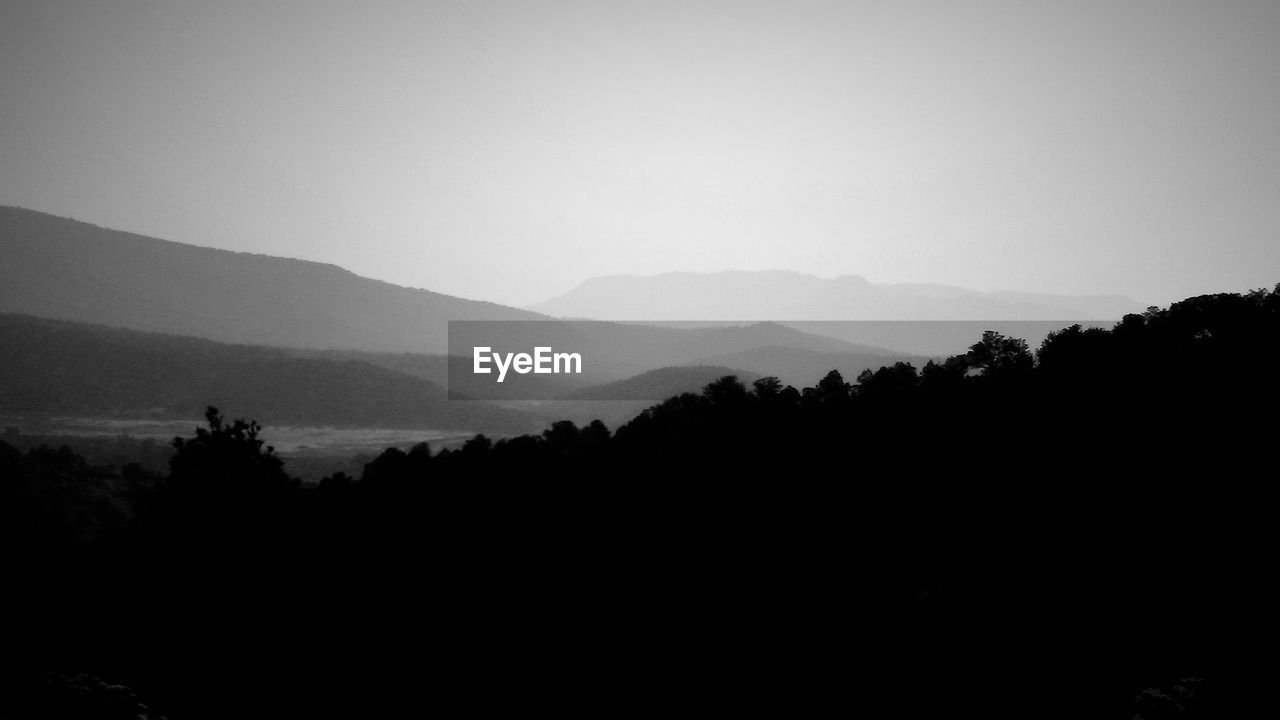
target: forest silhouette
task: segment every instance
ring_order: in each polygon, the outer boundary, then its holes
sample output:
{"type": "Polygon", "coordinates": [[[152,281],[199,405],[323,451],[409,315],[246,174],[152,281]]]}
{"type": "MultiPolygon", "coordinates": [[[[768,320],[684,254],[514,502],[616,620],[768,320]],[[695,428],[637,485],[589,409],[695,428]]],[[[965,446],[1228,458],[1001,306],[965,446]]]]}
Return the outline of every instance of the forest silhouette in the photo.
{"type": "Polygon", "coordinates": [[[322,712],[372,718],[392,708],[438,709],[462,702],[475,714],[512,708],[576,712],[663,711],[863,712],[876,717],[932,717],[973,712],[989,717],[1199,718],[1231,716],[1268,685],[1267,669],[1250,658],[1271,644],[1274,457],[1280,340],[1280,292],[1202,295],[1125,318],[1111,329],[1063,328],[1034,350],[1019,340],[988,331],[965,353],[918,368],[903,362],[848,379],[833,371],[802,390],[763,377],[747,385],[730,376],[655,405],[618,429],[560,421],[538,434],[492,440],[478,435],[456,450],[387,449],[356,478],[338,473],[304,486],[265,442],[270,430],[208,410],[206,427],[175,442],[169,473],[91,465],[67,448],[16,449],[0,441],[0,521],[8,557],[9,636],[2,717],[311,716],[322,712]]]}

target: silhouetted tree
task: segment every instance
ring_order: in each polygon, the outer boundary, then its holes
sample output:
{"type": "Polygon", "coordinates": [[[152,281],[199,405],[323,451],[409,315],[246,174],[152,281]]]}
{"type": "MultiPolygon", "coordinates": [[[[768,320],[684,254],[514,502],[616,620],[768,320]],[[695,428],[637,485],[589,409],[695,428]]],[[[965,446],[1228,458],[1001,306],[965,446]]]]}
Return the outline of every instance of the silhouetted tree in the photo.
{"type": "Polygon", "coordinates": [[[748,397],[747,389],[736,376],[729,375],[720,378],[707,385],[703,390],[702,394],[704,398],[714,405],[726,407],[743,405],[748,397]]]}
{"type": "Polygon", "coordinates": [[[559,421],[552,424],[548,429],[543,431],[542,438],[554,451],[562,454],[568,453],[578,438],[579,431],[575,423],[571,421],[559,421]]]}
{"type": "Polygon", "coordinates": [[[170,485],[181,487],[197,494],[207,493],[213,495],[246,492],[269,492],[297,486],[284,471],[282,460],[258,437],[261,427],[256,422],[239,419],[226,425],[217,409],[209,406],[205,415],[209,428],[197,428],[195,438],[174,438],[173,445],[176,451],[171,461],[170,485]]]}
{"type": "Polygon", "coordinates": [[[771,402],[775,400],[780,396],[783,389],[783,385],[777,376],[767,376],[758,379],[753,382],[753,391],[757,398],[766,402],[771,402]]]}
{"type": "Polygon", "coordinates": [[[997,332],[988,330],[984,332],[980,341],[971,346],[965,357],[969,368],[989,376],[1004,376],[1029,373],[1035,363],[1025,340],[1007,337],[997,332]]]}

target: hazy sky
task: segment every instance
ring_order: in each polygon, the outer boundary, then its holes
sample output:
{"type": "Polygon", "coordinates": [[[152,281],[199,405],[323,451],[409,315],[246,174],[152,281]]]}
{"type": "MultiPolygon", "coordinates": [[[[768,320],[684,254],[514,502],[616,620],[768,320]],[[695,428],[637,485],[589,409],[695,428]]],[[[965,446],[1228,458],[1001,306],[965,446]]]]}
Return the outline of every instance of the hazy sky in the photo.
{"type": "Polygon", "coordinates": [[[390,282],[513,304],[545,300],[596,274],[786,268],[821,275],[859,274],[878,282],[941,282],[974,288],[1082,293],[1118,292],[1161,305],[1186,295],[1280,283],[1280,1],[883,2],[428,2],[0,0],[0,202],[188,243],[326,261],[390,282]]]}

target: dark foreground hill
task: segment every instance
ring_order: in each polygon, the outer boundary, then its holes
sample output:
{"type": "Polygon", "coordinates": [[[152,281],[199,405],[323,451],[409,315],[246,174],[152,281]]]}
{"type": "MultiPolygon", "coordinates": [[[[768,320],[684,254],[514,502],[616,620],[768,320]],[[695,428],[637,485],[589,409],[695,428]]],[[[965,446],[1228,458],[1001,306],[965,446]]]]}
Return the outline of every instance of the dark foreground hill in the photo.
{"type": "Polygon", "coordinates": [[[449,429],[503,433],[529,431],[537,426],[529,415],[477,403],[450,402],[444,389],[429,381],[357,360],[298,357],[284,350],[257,346],[223,344],[200,339],[11,315],[0,315],[0,407],[8,414],[54,414],[112,416],[147,415],[187,419],[201,416],[208,405],[216,405],[239,417],[252,417],[276,424],[286,424],[449,429]]]}
{"type": "Polygon", "coordinates": [[[387,352],[444,353],[448,320],[529,320],[539,315],[487,302],[473,301],[368,279],[329,264],[192,246],[109,229],[20,208],[0,207],[0,311],[197,337],[225,342],[290,347],[350,349],[387,352]]]}
{"type": "Polygon", "coordinates": [[[968,352],[920,367],[904,362],[846,379],[833,372],[800,389],[764,377],[748,386],[730,377],[664,401],[612,432],[601,424],[557,423],[540,433],[494,441],[479,435],[457,450],[387,450],[355,478],[337,474],[304,488],[263,444],[271,432],[209,415],[209,427],[179,441],[168,474],[89,466],[69,451],[0,449],[0,534],[8,547],[6,657],[19,659],[0,679],[23,690],[0,687],[0,716],[71,717],[48,708],[116,699],[138,714],[131,690],[170,717],[385,717],[436,705],[597,715],[623,707],[668,714],[672,708],[786,716],[840,714],[881,718],[1218,719],[1262,715],[1273,705],[1274,672],[1265,659],[1277,642],[1273,466],[1280,388],[1280,290],[1200,297],[1124,319],[1112,329],[1063,328],[1033,353],[1022,341],[991,332],[976,338],[968,352]]]}

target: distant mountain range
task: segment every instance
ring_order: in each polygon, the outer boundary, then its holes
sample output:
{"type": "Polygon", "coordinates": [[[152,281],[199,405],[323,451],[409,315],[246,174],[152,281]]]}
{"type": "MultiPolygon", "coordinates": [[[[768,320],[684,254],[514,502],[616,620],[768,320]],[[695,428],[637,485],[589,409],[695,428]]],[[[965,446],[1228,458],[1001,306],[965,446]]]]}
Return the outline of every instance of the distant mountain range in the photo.
{"type": "Polygon", "coordinates": [[[20,208],[0,207],[0,311],[149,331],[180,334],[225,342],[304,348],[427,353],[446,353],[448,320],[530,320],[539,315],[493,303],[474,301],[364,278],[335,266],[314,262],[192,246],[109,229],[20,208]]]}
{"type": "Polygon", "coordinates": [[[0,207],[0,307],[6,340],[0,406],[9,411],[129,414],[154,411],[197,415],[207,403],[270,421],[503,430],[525,427],[532,416],[469,403],[448,403],[444,387],[471,399],[562,401],[655,399],[700,388],[715,373],[735,372],[745,379],[771,374],[799,387],[813,384],[833,368],[851,380],[863,369],[960,351],[987,326],[962,327],[943,343],[926,343],[899,328],[816,322],[789,325],[758,320],[919,319],[1085,320],[1142,310],[1129,298],[986,293],[932,285],[876,285],[851,275],[830,280],[789,272],[670,273],[653,277],[614,276],[590,280],[569,294],[536,306],[535,312],[383,283],[322,263],[196,247],[109,229],[24,209],[0,207]],[[521,375],[498,387],[489,376],[471,374],[465,349],[474,344],[512,352],[548,345],[583,355],[580,375],[521,375]],[[536,321],[478,325],[492,336],[459,344],[457,356],[447,356],[449,320],[536,321]],[[745,320],[753,322],[699,327],[617,322],[628,320],[745,320]],[[611,320],[615,322],[556,322],[548,314],[611,320]]]}
{"type": "Polygon", "coordinates": [[[590,279],[565,294],[525,309],[556,317],[607,320],[798,320],[1115,320],[1144,309],[1140,303],[1120,295],[1076,296],[1010,292],[988,293],[941,285],[919,284],[876,284],[851,274],[830,279],[786,271],[735,272],[701,273],[672,272],[653,276],[614,275],[590,279]]]}
{"type": "MultiPolygon", "coordinates": [[[[553,420],[574,416],[584,423],[600,416],[616,426],[638,413],[635,401],[657,401],[686,392],[694,392],[723,375],[736,375],[745,383],[769,373],[799,387],[811,385],[832,368],[852,379],[862,370],[914,357],[822,350],[845,347],[841,342],[767,325],[682,331],[659,328],[636,336],[623,335],[626,325],[601,324],[620,333],[612,337],[637,337],[632,348],[656,338],[680,339],[679,348],[667,347],[668,352],[700,355],[720,348],[735,365],[717,365],[693,360],[684,365],[656,367],[622,379],[593,384],[580,380],[539,390],[544,401],[511,405],[451,401],[441,384],[451,364],[467,364],[461,357],[303,350],[219,343],[202,339],[0,313],[0,410],[10,419],[34,416],[137,417],[184,420],[201,416],[206,405],[218,406],[229,417],[253,418],[270,425],[446,429],[502,435],[539,430],[553,420]],[[788,347],[752,344],[769,340],[792,342],[788,347]]],[[[668,358],[655,354],[646,361],[659,364],[668,358]]]]}

